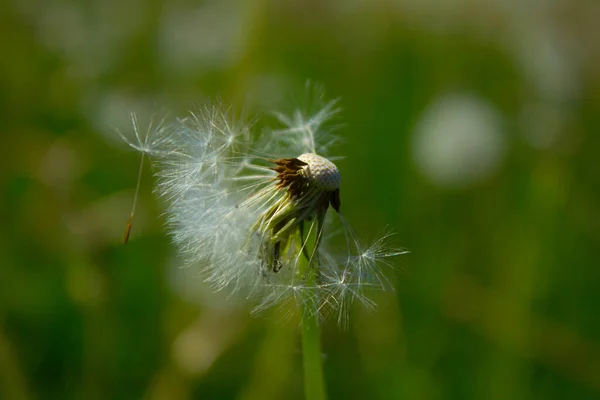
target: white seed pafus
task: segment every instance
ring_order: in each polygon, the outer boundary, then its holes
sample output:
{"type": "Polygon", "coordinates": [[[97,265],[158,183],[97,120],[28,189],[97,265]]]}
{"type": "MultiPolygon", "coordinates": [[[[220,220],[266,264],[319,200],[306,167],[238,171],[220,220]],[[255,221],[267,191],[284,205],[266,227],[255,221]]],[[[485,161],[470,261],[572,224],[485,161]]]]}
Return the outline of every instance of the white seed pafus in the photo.
{"type": "Polygon", "coordinates": [[[286,304],[291,300],[302,302],[309,298],[318,302],[318,312],[324,316],[333,312],[342,323],[350,305],[357,300],[369,307],[373,306],[365,291],[389,287],[379,266],[389,265],[388,258],[404,252],[387,246],[389,234],[377,239],[370,246],[363,246],[342,216],[340,210],[341,175],[335,164],[323,156],[337,138],[326,129],[325,124],[336,112],[332,101],[311,114],[297,110],[292,116],[276,114],[284,128],[267,130],[255,141],[248,125],[234,121],[221,105],[207,107],[171,124],[148,130],[144,138],[140,135],[134,119],[135,142],[121,135],[132,147],[153,159],[157,177],[156,192],[165,199],[168,229],[178,250],[189,266],[200,267],[204,277],[215,289],[229,290],[254,303],[255,312],[286,304]],[[301,257],[307,258],[316,278],[309,280],[298,270],[301,257]],[[331,223],[341,225],[344,238],[337,241],[332,237],[331,223]],[[334,242],[345,244],[339,252],[332,250],[334,242]],[[312,246],[306,241],[313,236],[312,246]]]}

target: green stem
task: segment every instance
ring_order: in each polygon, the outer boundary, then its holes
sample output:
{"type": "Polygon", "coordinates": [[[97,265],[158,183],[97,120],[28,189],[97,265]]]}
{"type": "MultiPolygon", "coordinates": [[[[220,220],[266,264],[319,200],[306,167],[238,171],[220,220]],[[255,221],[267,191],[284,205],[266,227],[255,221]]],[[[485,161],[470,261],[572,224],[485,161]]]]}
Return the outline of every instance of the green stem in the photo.
{"type": "MultiPolygon", "coordinates": [[[[322,358],[320,338],[320,332],[317,300],[313,293],[305,295],[303,300],[302,321],[301,320],[302,330],[303,364],[304,372],[305,398],[308,400],[321,400],[325,399],[324,383],[323,377],[322,358]]],[[[314,275],[312,279],[307,279],[307,283],[314,280],[314,275]]],[[[312,275],[311,271],[307,271],[309,275],[312,275]]]]}
{"type": "MultiPolygon", "coordinates": [[[[302,300],[302,318],[301,322],[302,332],[303,362],[304,374],[305,396],[306,400],[325,400],[325,388],[323,376],[322,357],[320,338],[319,313],[319,305],[316,291],[308,291],[302,300]]],[[[308,238],[305,238],[306,242],[312,242],[313,246],[313,257],[300,258],[299,273],[305,276],[305,282],[308,289],[317,285],[317,278],[316,274],[317,270],[316,265],[312,265],[316,260],[315,254],[319,244],[322,225],[324,221],[324,215],[319,215],[317,226],[317,233],[308,238]]]]}
{"type": "Polygon", "coordinates": [[[318,322],[314,316],[310,317],[306,316],[302,323],[303,364],[304,368],[305,399],[309,400],[321,400],[325,399],[324,388],[323,373],[321,359],[321,348],[318,322]]]}

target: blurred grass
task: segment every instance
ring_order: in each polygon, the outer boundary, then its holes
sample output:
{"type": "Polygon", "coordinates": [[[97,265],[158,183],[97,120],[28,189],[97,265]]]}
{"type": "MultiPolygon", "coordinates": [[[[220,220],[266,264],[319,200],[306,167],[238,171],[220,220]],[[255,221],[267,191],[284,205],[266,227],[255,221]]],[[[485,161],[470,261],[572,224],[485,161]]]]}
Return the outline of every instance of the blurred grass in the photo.
{"type": "Polygon", "coordinates": [[[379,310],[373,314],[357,309],[346,332],[329,323],[324,332],[325,374],[330,398],[427,399],[592,399],[600,397],[600,321],[596,307],[599,301],[600,179],[598,168],[600,101],[598,6],[591,2],[558,2],[533,4],[485,2],[477,8],[468,2],[254,2],[126,2],[3,1],[0,29],[0,159],[1,209],[0,255],[0,399],[232,398],[255,399],[302,398],[301,353],[294,322],[283,323],[278,315],[253,318],[244,310],[204,288],[192,271],[181,270],[161,226],[160,206],[151,195],[152,178],[146,175],[131,244],[120,244],[133,193],[139,159],[107,137],[132,111],[166,109],[175,116],[213,96],[261,112],[288,107],[307,79],[323,83],[332,97],[342,97],[344,142],[333,150],[346,158],[337,162],[344,176],[343,210],[362,237],[371,238],[387,225],[399,233],[397,242],[412,252],[398,261],[397,293],[378,294],[379,310]],[[413,156],[414,132],[427,106],[446,92],[468,92],[494,106],[505,120],[502,130],[507,149],[498,169],[481,180],[453,188],[438,184],[421,171],[413,156]],[[541,146],[527,136],[536,130],[549,135],[549,127],[559,134],[541,146]],[[541,103],[549,111],[529,117],[523,111],[541,103]]]}

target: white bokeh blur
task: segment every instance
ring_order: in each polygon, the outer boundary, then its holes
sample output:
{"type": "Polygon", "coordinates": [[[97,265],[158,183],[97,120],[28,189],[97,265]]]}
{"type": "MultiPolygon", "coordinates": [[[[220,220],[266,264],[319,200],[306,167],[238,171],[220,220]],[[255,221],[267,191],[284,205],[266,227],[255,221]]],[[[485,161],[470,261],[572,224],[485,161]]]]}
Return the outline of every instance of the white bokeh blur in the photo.
{"type": "Polygon", "coordinates": [[[495,172],[502,161],[505,152],[506,142],[502,127],[501,117],[494,107],[476,96],[465,94],[446,94],[433,101],[420,116],[413,133],[412,153],[416,166],[430,181],[440,186],[463,186],[483,180],[495,172]]]}

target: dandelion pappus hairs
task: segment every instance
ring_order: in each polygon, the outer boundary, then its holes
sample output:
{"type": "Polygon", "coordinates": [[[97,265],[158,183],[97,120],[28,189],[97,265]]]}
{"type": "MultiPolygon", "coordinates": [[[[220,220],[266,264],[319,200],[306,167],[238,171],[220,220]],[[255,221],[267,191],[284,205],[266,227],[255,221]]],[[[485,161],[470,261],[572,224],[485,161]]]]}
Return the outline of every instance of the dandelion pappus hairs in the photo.
{"type": "Polygon", "coordinates": [[[217,290],[229,290],[254,303],[256,312],[287,303],[291,299],[301,304],[308,296],[319,303],[318,312],[324,316],[334,312],[342,323],[350,304],[357,301],[369,307],[374,305],[367,295],[368,290],[391,287],[379,267],[390,264],[387,259],[404,251],[388,247],[389,234],[364,247],[340,212],[340,193],[341,175],[336,165],[323,156],[337,139],[328,128],[327,122],[337,111],[331,101],[311,114],[298,109],[291,115],[275,114],[283,127],[267,130],[257,137],[250,134],[250,126],[231,117],[230,112],[220,104],[205,107],[169,124],[164,123],[147,130],[143,138],[133,117],[136,142],[122,135],[129,145],[152,159],[157,180],[155,190],[166,203],[167,228],[179,253],[189,266],[200,267],[205,280],[217,290]],[[333,251],[332,229],[326,228],[335,223],[341,226],[345,242],[341,252],[333,251]],[[317,279],[308,280],[299,267],[301,257],[308,259],[317,279]],[[330,206],[336,211],[337,218],[330,217],[327,211],[330,206]],[[314,238],[310,246],[308,237],[314,238]]]}

